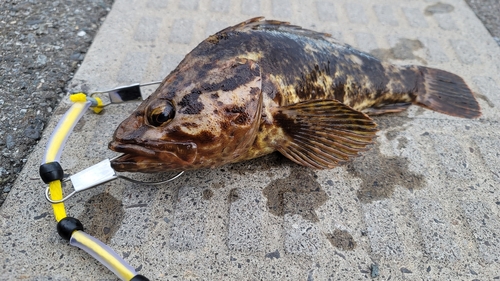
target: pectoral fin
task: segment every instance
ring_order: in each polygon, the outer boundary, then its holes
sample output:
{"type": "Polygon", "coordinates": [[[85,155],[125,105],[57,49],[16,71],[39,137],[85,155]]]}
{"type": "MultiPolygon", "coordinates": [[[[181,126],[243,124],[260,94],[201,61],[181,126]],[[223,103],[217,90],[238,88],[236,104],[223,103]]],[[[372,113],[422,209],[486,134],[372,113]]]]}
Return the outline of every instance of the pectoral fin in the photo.
{"type": "Polygon", "coordinates": [[[364,109],[362,112],[371,116],[376,115],[381,115],[389,113],[396,113],[401,112],[407,109],[411,104],[412,103],[396,103],[392,104],[389,104],[377,107],[373,107],[364,109]]]}
{"type": "Polygon", "coordinates": [[[375,122],[369,117],[363,113],[355,110],[337,100],[312,100],[278,108],[273,115],[275,124],[281,128],[284,136],[276,144],[276,149],[288,158],[297,163],[309,167],[321,169],[332,168],[356,155],[361,151],[366,150],[366,146],[372,143],[377,131],[375,122]]]}

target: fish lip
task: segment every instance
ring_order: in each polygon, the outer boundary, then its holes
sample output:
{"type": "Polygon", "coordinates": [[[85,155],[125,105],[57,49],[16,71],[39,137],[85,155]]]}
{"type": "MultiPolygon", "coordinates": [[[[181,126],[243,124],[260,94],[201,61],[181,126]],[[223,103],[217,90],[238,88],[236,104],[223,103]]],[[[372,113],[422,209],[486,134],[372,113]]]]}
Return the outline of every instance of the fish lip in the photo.
{"type": "Polygon", "coordinates": [[[155,163],[166,163],[170,162],[169,159],[173,162],[177,162],[180,160],[188,164],[192,163],[195,159],[197,155],[197,147],[195,143],[189,142],[172,142],[154,143],[147,146],[137,144],[121,143],[118,141],[111,141],[108,146],[110,150],[123,153],[121,156],[119,156],[111,161],[116,164],[123,162],[134,162],[134,160],[144,162],[155,163]]]}
{"type": "Polygon", "coordinates": [[[156,154],[154,150],[147,148],[146,147],[134,144],[124,144],[114,141],[109,144],[109,148],[114,151],[123,153],[125,155],[131,155],[140,156],[151,157],[155,158],[156,154]]]}

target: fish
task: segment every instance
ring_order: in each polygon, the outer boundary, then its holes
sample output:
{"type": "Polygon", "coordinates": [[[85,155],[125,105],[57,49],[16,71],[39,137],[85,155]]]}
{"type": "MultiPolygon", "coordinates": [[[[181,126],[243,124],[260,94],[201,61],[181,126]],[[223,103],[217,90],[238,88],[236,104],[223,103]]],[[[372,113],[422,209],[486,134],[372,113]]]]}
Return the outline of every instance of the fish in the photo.
{"type": "Polygon", "coordinates": [[[111,167],[117,171],[150,173],[211,168],[255,158],[278,151],[294,163],[316,169],[330,169],[347,162],[369,148],[376,138],[377,123],[369,116],[403,111],[413,104],[448,115],[465,118],[478,118],[482,113],[473,93],[461,77],[446,71],[417,65],[399,65],[383,62],[372,56],[337,41],[328,34],[305,29],[285,22],[257,17],[224,29],[210,36],[193,49],[162,82],[155,92],[142,102],[135,111],[118,126],[108,147],[112,150],[123,154],[111,161],[111,167]]]}

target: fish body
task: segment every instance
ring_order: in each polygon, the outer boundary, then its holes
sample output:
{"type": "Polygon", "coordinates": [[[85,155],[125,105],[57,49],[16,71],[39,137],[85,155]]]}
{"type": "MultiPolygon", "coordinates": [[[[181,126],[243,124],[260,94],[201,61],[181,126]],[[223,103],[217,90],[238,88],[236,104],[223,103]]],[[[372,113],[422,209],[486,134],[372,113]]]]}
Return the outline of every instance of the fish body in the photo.
{"type": "Polygon", "coordinates": [[[332,168],[350,159],[372,143],[376,133],[376,124],[368,115],[403,111],[410,105],[415,104],[450,115],[474,119],[480,115],[480,108],[471,91],[460,77],[445,71],[419,66],[400,66],[384,63],[369,55],[337,42],[327,34],[307,30],[283,22],[254,18],[216,33],[199,44],[162,82],[158,89],[136,109],[134,113],[119,125],[108,148],[125,154],[111,162],[116,171],[149,172],[211,168],[258,157],[277,150],[296,163],[319,169],[332,168]]]}

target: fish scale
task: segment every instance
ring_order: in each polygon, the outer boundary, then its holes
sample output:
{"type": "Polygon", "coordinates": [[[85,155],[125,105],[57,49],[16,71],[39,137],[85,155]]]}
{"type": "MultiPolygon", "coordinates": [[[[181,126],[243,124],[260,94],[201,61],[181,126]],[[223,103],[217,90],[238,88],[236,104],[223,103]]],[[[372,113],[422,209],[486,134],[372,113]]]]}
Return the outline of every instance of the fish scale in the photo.
{"type": "Polygon", "coordinates": [[[116,171],[141,172],[154,172],[211,168],[259,157],[277,150],[297,164],[320,169],[332,168],[349,160],[372,143],[377,130],[375,122],[368,116],[402,111],[415,104],[443,113],[459,117],[472,118],[480,116],[480,108],[474,96],[461,77],[445,71],[419,66],[399,66],[386,63],[334,40],[330,35],[300,28],[285,22],[265,19],[258,17],[225,29],[209,37],[192,50],[164,80],[157,90],[145,101],[117,129],[108,148],[125,154],[111,162],[116,171]]]}

